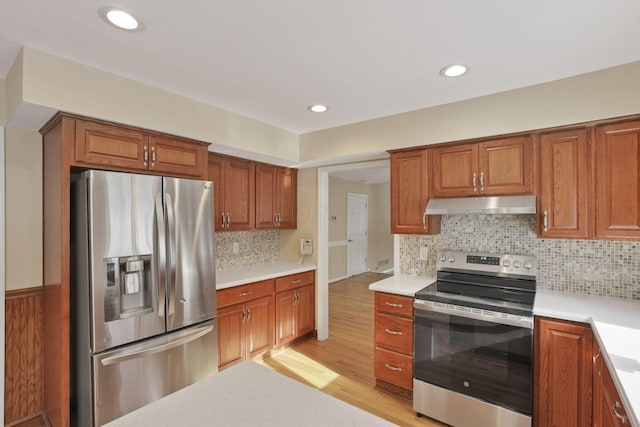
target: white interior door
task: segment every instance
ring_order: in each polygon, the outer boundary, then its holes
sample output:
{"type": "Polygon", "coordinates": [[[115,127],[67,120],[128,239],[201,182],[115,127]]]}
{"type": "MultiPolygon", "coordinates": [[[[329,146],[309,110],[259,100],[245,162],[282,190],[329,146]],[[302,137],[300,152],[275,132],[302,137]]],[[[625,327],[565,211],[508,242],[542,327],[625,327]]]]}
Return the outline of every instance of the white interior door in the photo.
{"type": "Polygon", "coordinates": [[[347,276],[353,276],[367,271],[368,241],[368,195],[348,193],[348,203],[347,214],[348,218],[347,225],[347,276]]]}

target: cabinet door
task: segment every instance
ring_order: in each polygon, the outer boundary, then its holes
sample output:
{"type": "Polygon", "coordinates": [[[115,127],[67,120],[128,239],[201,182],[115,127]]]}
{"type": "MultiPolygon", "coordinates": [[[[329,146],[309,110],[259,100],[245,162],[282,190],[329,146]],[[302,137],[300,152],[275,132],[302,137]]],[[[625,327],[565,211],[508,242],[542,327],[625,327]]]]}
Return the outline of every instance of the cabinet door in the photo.
{"type": "Polygon", "coordinates": [[[535,324],[535,348],[534,412],[537,426],[542,427],[550,426],[579,427],[592,425],[592,332],[588,325],[536,317],[535,324]]]}
{"type": "Polygon", "coordinates": [[[589,222],[587,204],[589,186],[588,177],[589,166],[588,159],[588,141],[586,128],[568,131],[542,135],[540,141],[539,204],[538,223],[539,237],[584,238],[589,236],[589,222]]]}
{"type": "Polygon", "coordinates": [[[640,239],[640,120],[598,127],[595,144],[596,216],[596,238],[625,239],[640,239]]]}
{"type": "Polygon", "coordinates": [[[533,152],[529,137],[518,137],[486,142],[479,144],[478,159],[478,177],[479,193],[487,195],[529,194],[533,192],[532,180],[533,152]]]}
{"type": "Polygon", "coordinates": [[[226,184],[225,180],[226,160],[224,158],[210,154],[208,157],[208,164],[207,179],[213,182],[214,186],[214,207],[215,229],[217,231],[223,231],[223,213],[226,213],[226,184]]]}
{"type": "Polygon", "coordinates": [[[433,197],[459,197],[473,195],[477,195],[479,191],[478,148],[478,144],[468,144],[449,147],[435,148],[431,150],[433,158],[433,197]]]}
{"type": "Polygon", "coordinates": [[[295,318],[296,322],[296,338],[304,335],[314,330],[315,322],[315,293],[313,284],[312,285],[302,287],[297,290],[298,295],[296,307],[296,314],[295,318]]]}
{"type": "Polygon", "coordinates": [[[251,358],[272,348],[274,341],[274,326],[273,297],[269,296],[256,300],[252,301],[246,304],[247,316],[246,322],[247,332],[246,340],[247,352],[247,357],[251,358]]]}
{"type": "Polygon", "coordinates": [[[245,346],[246,338],[245,340],[244,307],[243,303],[223,308],[218,310],[217,318],[218,326],[218,341],[219,363],[220,369],[224,368],[244,360],[246,352],[245,346]]]}
{"type": "Polygon", "coordinates": [[[439,217],[428,216],[424,214],[429,195],[429,151],[425,150],[409,151],[391,154],[390,163],[391,220],[391,232],[402,234],[434,234],[439,232],[439,217]]]}
{"type": "Polygon", "coordinates": [[[172,138],[156,136],[149,136],[149,170],[164,174],[175,175],[204,179],[206,177],[207,157],[207,149],[206,144],[172,138]]]}
{"type": "Polygon", "coordinates": [[[284,344],[293,340],[296,338],[295,311],[295,301],[296,297],[295,290],[291,290],[285,292],[277,293],[275,297],[275,302],[276,342],[277,346],[284,344]]]}
{"type": "Polygon", "coordinates": [[[80,120],[76,120],[75,151],[75,161],[84,165],[97,165],[118,170],[144,171],[148,170],[148,137],[142,132],[80,120]]]}
{"type": "Polygon", "coordinates": [[[413,320],[391,315],[380,313],[375,313],[375,344],[380,347],[409,355],[413,355],[413,320]]]}
{"type": "Polygon", "coordinates": [[[297,169],[283,168],[278,168],[276,176],[277,200],[278,228],[283,229],[297,229],[297,169]]]}
{"type": "Polygon", "coordinates": [[[269,165],[257,164],[256,169],[256,228],[263,229],[272,229],[276,228],[277,193],[276,188],[276,182],[277,168],[269,165]]]}
{"type": "Polygon", "coordinates": [[[226,183],[227,212],[229,216],[229,226],[226,230],[250,230],[255,228],[255,163],[239,159],[231,158],[227,160],[226,183]]]}

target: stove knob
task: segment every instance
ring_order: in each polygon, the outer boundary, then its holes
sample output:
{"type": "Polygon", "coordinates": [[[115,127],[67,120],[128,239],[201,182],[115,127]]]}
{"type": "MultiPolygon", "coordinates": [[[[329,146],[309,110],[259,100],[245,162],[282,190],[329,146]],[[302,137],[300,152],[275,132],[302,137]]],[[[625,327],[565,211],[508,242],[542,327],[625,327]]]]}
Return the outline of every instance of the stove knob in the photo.
{"type": "Polygon", "coordinates": [[[503,262],[503,266],[507,268],[511,266],[511,262],[507,259],[506,258],[503,262]]]}
{"type": "Polygon", "coordinates": [[[448,259],[449,262],[452,263],[456,260],[455,259],[453,256],[450,256],[448,259]]]}
{"type": "Polygon", "coordinates": [[[533,264],[531,262],[527,262],[524,264],[524,268],[528,270],[529,270],[533,268],[533,264]]]}
{"type": "Polygon", "coordinates": [[[513,267],[516,268],[520,268],[521,266],[521,262],[519,260],[515,260],[513,263],[513,267]]]}
{"type": "Polygon", "coordinates": [[[441,262],[445,262],[446,260],[446,258],[443,254],[442,257],[441,255],[439,259],[440,261],[441,262]]]}

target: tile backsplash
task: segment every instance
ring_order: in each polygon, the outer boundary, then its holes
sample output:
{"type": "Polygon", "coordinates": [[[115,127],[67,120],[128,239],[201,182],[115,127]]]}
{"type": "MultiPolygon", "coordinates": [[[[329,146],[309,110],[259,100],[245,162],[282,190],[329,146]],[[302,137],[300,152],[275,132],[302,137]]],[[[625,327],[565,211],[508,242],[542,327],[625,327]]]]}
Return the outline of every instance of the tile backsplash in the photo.
{"type": "Polygon", "coordinates": [[[216,269],[222,270],[249,265],[266,263],[278,261],[279,257],[279,239],[280,235],[279,231],[268,230],[268,231],[226,232],[215,233],[216,249],[215,257],[216,265],[216,269]],[[233,254],[233,243],[238,242],[239,249],[238,254],[233,254]]]}
{"type": "Polygon", "coordinates": [[[442,249],[464,251],[519,254],[537,256],[539,264],[537,283],[538,289],[565,291],[633,299],[640,299],[640,242],[558,239],[537,239],[535,215],[446,215],[442,217],[441,234],[432,236],[400,235],[400,273],[434,277],[437,252],[442,249]],[[428,247],[429,255],[427,262],[419,259],[420,247],[428,247]]]}

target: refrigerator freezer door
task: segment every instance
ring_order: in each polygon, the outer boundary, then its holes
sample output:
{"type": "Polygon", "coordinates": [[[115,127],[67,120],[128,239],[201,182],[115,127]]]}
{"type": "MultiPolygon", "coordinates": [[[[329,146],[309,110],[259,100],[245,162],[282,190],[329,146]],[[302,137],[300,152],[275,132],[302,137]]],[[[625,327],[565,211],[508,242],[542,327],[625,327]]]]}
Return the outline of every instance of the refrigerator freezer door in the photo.
{"type": "MultiPolygon", "coordinates": [[[[78,243],[78,251],[87,251],[88,256],[78,256],[79,262],[84,258],[88,258],[89,266],[88,278],[79,277],[75,285],[91,291],[78,293],[90,296],[91,311],[88,319],[78,319],[82,322],[91,322],[91,349],[93,353],[160,334],[165,332],[165,320],[158,308],[163,308],[165,304],[158,301],[157,254],[154,246],[157,230],[154,196],[162,194],[162,179],[159,177],[91,170],[83,174],[88,190],[79,192],[78,202],[88,207],[86,214],[79,215],[78,221],[84,221],[88,226],[88,243],[78,243]]],[[[87,303],[78,300],[78,305],[87,303]]]]}
{"type": "Polygon", "coordinates": [[[213,186],[211,182],[176,178],[164,178],[165,211],[167,234],[167,330],[172,330],[215,317],[216,309],[215,256],[213,198],[213,186]]]}
{"type": "Polygon", "coordinates": [[[216,322],[214,319],[188,328],[115,350],[92,356],[93,371],[95,376],[93,393],[94,423],[87,419],[79,420],[78,425],[94,425],[99,426],[205,378],[217,372],[218,361],[216,322]]]}

